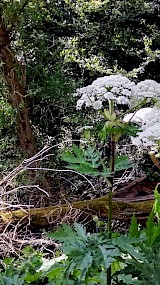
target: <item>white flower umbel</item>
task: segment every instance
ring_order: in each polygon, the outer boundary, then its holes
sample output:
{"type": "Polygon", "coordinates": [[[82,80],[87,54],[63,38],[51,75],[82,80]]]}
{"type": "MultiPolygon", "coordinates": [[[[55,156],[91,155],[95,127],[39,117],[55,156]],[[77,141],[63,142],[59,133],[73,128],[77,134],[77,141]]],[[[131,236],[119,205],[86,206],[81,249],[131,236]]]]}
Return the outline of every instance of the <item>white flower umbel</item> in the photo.
{"type": "Polygon", "coordinates": [[[133,113],[130,113],[124,116],[123,121],[124,123],[128,122],[132,122],[138,124],[138,125],[142,125],[146,115],[152,111],[154,109],[149,107],[147,108],[142,108],[137,111],[133,113]]]}
{"type": "Polygon", "coordinates": [[[141,99],[148,98],[152,99],[152,98],[156,99],[160,99],[160,84],[153,80],[151,80],[147,79],[147,80],[142,81],[135,85],[133,95],[136,99],[141,99]]]}
{"type": "Polygon", "coordinates": [[[101,109],[102,109],[103,105],[104,102],[108,100],[112,99],[118,104],[126,105],[130,106],[130,99],[132,95],[133,91],[134,86],[135,88],[135,83],[129,80],[128,78],[121,75],[109,75],[111,76],[107,76],[101,77],[95,80],[92,84],[82,88],[77,89],[76,92],[75,96],[81,96],[79,100],[78,99],[76,108],[81,110],[82,106],[89,107],[91,107],[96,110],[101,109]]]}
{"type": "MultiPolygon", "coordinates": [[[[141,111],[142,114],[141,119],[142,120],[141,123],[142,123],[141,127],[141,131],[138,135],[138,136],[134,138],[134,137],[131,138],[133,144],[139,147],[147,147],[156,146],[158,141],[160,141],[160,109],[150,108],[144,108],[144,109],[148,109],[148,112],[144,113],[142,109],[137,112],[137,113],[141,111]],[[151,110],[149,112],[149,109],[153,109],[151,110]]],[[[131,121],[135,122],[136,115],[134,119],[134,116],[133,115],[133,118],[131,118],[131,121]]],[[[138,123],[140,123],[140,115],[138,118],[138,123]]]]}

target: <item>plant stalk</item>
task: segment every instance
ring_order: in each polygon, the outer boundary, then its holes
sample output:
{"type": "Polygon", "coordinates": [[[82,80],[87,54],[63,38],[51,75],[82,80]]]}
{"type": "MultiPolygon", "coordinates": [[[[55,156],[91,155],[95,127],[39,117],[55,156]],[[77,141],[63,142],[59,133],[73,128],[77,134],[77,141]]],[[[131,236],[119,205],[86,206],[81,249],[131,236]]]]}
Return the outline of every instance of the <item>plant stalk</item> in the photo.
{"type": "MultiPolygon", "coordinates": [[[[111,139],[110,156],[110,168],[111,176],[109,180],[110,180],[109,191],[108,211],[108,235],[111,240],[112,237],[112,196],[113,188],[114,180],[113,182],[114,177],[115,165],[115,139],[114,134],[111,134],[111,139]]],[[[107,285],[111,285],[112,283],[111,265],[107,270],[107,285]]],[[[109,106],[109,108],[111,115],[114,111],[114,103],[111,99],[109,106]]]]}
{"type": "Polygon", "coordinates": [[[111,146],[110,163],[110,168],[111,176],[109,180],[110,180],[109,193],[109,201],[108,218],[108,228],[109,238],[111,238],[112,224],[112,199],[113,185],[114,181],[113,183],[114,176],[115,164],[115,142],[114,137],[115,136],[111,135],[111,146]]]}

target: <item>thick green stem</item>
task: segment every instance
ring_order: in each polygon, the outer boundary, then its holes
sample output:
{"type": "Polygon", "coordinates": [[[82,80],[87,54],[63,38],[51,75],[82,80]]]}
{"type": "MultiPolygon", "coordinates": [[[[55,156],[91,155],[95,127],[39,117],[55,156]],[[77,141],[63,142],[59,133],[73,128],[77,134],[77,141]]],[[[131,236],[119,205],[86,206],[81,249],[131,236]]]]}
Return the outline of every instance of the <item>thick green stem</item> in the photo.
{"type": "MultiPolygon", "coordinates": [[[[111,240],[112,232],[112,198],[113,186],[114,180],[113,182],[114,177],[115,165],[115,141],[114,134],[112,134],[111,137],[110,160],[110,169],[111,175],[109,189],[109,193],[108,216],[108,231],[109,237],[111,240]]],[[[107,271],[107,285],[111,285],[112,281],[111,272],[111,266],[110,266],[107,271]]],[[[114,104],[112,100],[109,103],[109,108],[111,115],[114,111],[114,104]]]]}
{"type": "Polygon", "coordinates": [[[111,146],[110,163],[110,169],[111,175],[110,179],[109,194],[109,201],[108,218],[108,228],[109,236],[111,239],[112,223],[112,200],[113,184],[114,173],[115,163],[115,144],[114,137],[112,134],[111,139],[111,146]]]}

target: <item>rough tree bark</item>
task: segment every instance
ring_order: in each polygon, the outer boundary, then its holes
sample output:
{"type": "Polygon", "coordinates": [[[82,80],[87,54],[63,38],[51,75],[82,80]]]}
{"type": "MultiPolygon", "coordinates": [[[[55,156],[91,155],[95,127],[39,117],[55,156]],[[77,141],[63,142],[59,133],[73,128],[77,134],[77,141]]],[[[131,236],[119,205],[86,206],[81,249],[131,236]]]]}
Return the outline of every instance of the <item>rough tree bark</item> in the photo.
{"type": "Polygon", "coordinates": [[[25,67],[22,63],[17,60],[11,47],[11,41],[9,32],[6,27],[0,14],[0,60],[3,64],[2,65],[2,70],[4,78],[9,91],[9,100],[15,112],[17,128],[19,139],[23,154],[26,158],[30,157],[36,154],[37,150],[37,147],[34,135],[30,123],[28,106],[27,106],[25,90],[26,78],[24,68],[25,67]]]}

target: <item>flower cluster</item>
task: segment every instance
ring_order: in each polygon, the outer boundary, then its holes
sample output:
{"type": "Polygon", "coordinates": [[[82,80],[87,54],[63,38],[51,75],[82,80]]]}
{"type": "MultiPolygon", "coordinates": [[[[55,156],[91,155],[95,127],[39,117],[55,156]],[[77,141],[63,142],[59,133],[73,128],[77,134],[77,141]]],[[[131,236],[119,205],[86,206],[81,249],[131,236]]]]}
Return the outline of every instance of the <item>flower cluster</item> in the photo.
{"type": "MultiPolygon", "coordinates": [[[[104,108],[104,102],[109,100],[113,100],[118,106],[119,104],[131,106],[132,99],[142,99],[146,98],[160,100],[160,84],[153,80],[148,79],[140,82],[137,85],[126,77],[121,75],[111,75],[98,78],[91,85],[81,88],[77,89],[75,96],[80,96],[77,102],[77,109],[81,109],[83,105],[84,107],[91,107],[96,110],[104,108]]],[[[151,146],[156,145],[160,138],[160,110],[153,108],[143,108],[135,113],[129,114],[124,118],[124,122],[131,121],[136,123],[141,126],[141,131],[136,138],[132,138],[132,144],[139,146],[151,146]]]]}
{"type": "Polygon", "coordinates": [[[81,95],[80,99],[77,102],[77,109],[81,109],[85,104],[85,107],[91,107],[96,110],[100,109],[103,107],[103,103],[107,100],[112,99],[118,104],[122,104],[130,106],[130,98],[132,94],[133,90],[133,87],[135,87],[135,83],[129,80],[128,78],[121,75],[109,75],[111,76],[107,76],[101,77],[97,79],[90,85],[76,90],[76,96],[81,95]]]}
{"type": "Polygon", "coordinates": [[[151,80],[147,79],[147,80],[142,81],[137,84],[133,89],[133,93],[132,96],[138,99],[149,98],[160,99],[160,84],[153,80],[151,80]]]}
{"type": "Polygon", "coordinates": [[[136,123],[136,124],[141,126],[142,125],[146,115],[154,109],[150,107],[147,108],[142,108],[137,111],[133,113],[130,113],[124,116],[123,121],[124,123],[131,122],[136,123]]]}
{"type": "Polygon", "coordinates": [[[103,103],[107,100],[113,99],[117,105],[119,104],[131,106],[131,102],[133,98],[138,99],[149,98],[160,99],[160,84],[153,80],[145,80],[138,83],[137,85],[126,77],[119,74],[120,75],[113,75],[101,77],[92,82],[92,84],[82,88],[76,90],[75,96],[82,96],[78,99],[76,108],[78,110],[82,108],[82,106],[91,107],[96,110],[103,108],[103,103]]]}
{"type": "Polygon", "coordinates": [[[145,147],[152,146],[156,146],[157,142],[160,141],[160,109],[150,108],[142,108],[134,114],[134,113],[128,115],[124,117],[124,122],[130,121],[133,122],[140,124],[141,122],[141,131],[138,135],[137,137],[131,138],[133,144],[139,147],[141,146],[145,147]]]}

